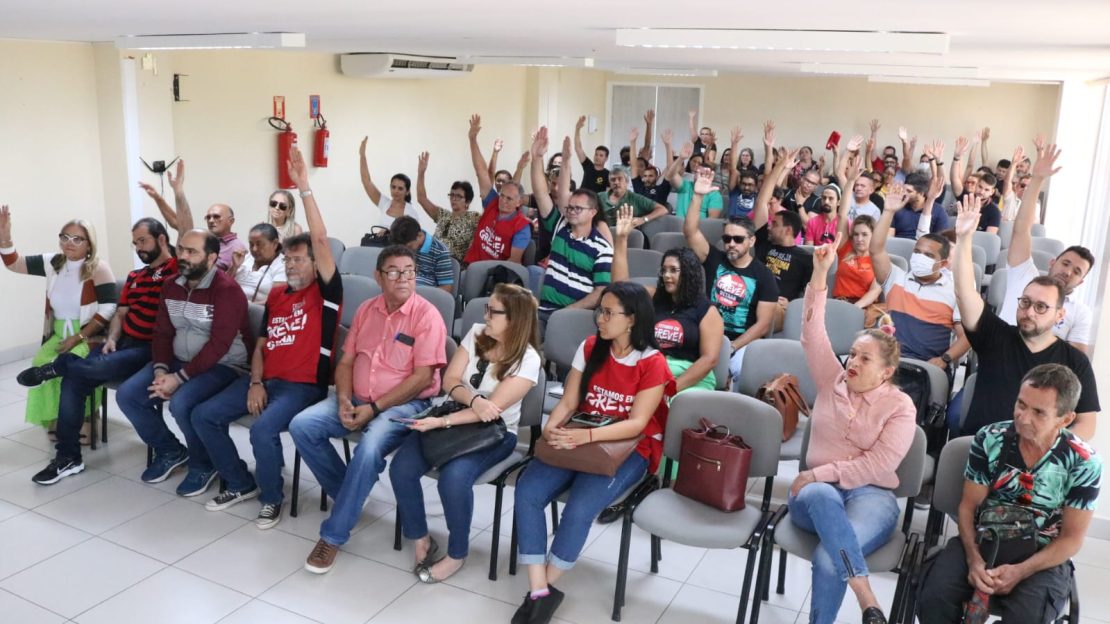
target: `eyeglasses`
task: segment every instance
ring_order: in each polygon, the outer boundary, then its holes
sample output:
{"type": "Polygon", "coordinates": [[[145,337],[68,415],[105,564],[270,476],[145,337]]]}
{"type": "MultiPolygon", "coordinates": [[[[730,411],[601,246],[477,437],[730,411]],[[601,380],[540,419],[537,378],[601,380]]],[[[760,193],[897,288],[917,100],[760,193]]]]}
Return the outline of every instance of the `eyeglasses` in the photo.
{"type": "Polygon", "coordinates": [[[283,263],[286,265],[299,265],[310,264],[313,259],[307,256],[301,257],[287,256],[283,256],[283,263]]]}
{"type": "Polygon", "coordinates": [[[507,310],[493,308],[491,305],[487,304],[484,307],[484,312],[486,316],[505,315],[507,316],[507,310]]]}
{"type": "Polygon", "coordinates": [[[629,316],[628,314],[622,311],[618,311],[607,308],[596,308],[594,311],[594,316],[595,322],[602,321],[609,322],[614,314],[629,316]]]}
{"type": "Polygon", "coordinates": [[[464,200],[466,196],[462,193],[449,193],[448,196],[449,198],[454,199],[464,200]]]}
{"type": "Polygon", "coordinates": [[[582,206],[570,205],[569,203],[565,209],[566,212],[583,212],[590,209],[588,206],[582,206]]]}
{"type": "Polygon", "coordinates": [[[395,270],[382,271],[380,272],[392,281],[397,281],[401,279],[408,280],[414,279],[416,275],[416,271],[412,269],[399,270],[393,269],[395,270]]]}
{"type": "Polygon", "coordinates": [[[87,238],[79,235],[73,235],[62,233],[58,235],[59,243],[64,244],[81,244],[87,241],[87,238]]]}
{"type": "Polygon", "coordinates": [[[737,235],[735,236],[726,234],[721,236],[721,239],[724,244],[728,244],[734,242],[737,244],[742,244],[746,242],[748,236],[742,235],[737,235]]]}
{"type": "Polygon", "coordinates": [[[477,372],[472,375],[469,381],[472,388],[477,389],[481,384],[484,378],[487,369],[490,361],[479,358],[477,365],[477,372]]]}
{"type": "Polygon", "coordinates": [[[269,203],[270,208],[276,208],[283,212],[288,210],[288,206],[284,202],[280,202],[275,200],[270,200],[269,203]]]}
{"type": "Polygon", "coordinates": [[[664,267],[660,269],[658,275],[661,277],[672,275],[680,275],[682,269],[678,268],[664,267]]]}
{"type": "Polygon", "coordinates": [[[521,198],[518,196],[514,196],[502,194],[501,196],[500,194],[500,199],[510,202],[519,201],[521,198]]]}
{"type": "Polygon", "coordinates": [[[1053,306],[1041,301],[1034,301],[1028,297],[1018,297],[1018,308],[1024,310],[1032,307],[1037,314],[1043,314],[1049,311],[1053,306]]]}

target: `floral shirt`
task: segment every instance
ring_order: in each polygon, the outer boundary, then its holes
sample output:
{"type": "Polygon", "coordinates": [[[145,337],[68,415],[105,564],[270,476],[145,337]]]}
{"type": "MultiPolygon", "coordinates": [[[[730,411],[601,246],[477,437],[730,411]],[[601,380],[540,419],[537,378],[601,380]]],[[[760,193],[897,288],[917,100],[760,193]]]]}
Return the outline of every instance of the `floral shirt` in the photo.
{"type": "Polygon", "coordinates": [[[436,220],[437,226],[435,232],[435,237],[443,242],[447,247],[452,257],[461,263],[466,255],[470,245],[473,240],[481,214],[470,210],[460,213],[456,213],[450,210],[441,209],[436,220]]]}

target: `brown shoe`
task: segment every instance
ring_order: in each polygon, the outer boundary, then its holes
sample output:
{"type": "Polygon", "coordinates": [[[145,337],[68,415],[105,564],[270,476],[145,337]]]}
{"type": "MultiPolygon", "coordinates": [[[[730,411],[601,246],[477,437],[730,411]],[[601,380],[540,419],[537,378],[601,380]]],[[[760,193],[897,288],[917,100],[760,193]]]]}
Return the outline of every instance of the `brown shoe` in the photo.
{"type": "Polygon", "coordinates": [[[305,565],[305,569],[316,574],[323,574],[329,571],[333,567],[338,551],[338,547],[320,539],[316,544],[306,561],[305,565]]]}

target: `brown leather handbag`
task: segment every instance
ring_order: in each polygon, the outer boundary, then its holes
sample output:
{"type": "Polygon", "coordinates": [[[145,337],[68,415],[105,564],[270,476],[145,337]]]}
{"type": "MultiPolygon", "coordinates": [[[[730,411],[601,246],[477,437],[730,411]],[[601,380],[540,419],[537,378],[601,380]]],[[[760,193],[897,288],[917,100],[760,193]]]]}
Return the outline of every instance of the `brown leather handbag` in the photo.
{"type": "Polygon", "coordinates": [[[733,512],[744,508],[752,450],[740,436],[732,435],[727,427],[714,424],[702,417],[699,429],[691,428],[683,430],[678,473],[673,489],[679,494],[726,512],[733,512]]]}
{"type": "Polygon", "coordinates": [[[799,412],[810,417],[810,409],[801,393],[797,377],[788,373],[782,373],[763,385],[757,392],[756,398],[765,402],[773,407],[780,413],[783,423],[783,442],[791,438],[797,429],[799,412]]]}
{"type": "MultiPolygon", "coordinates": [[[[542,437],[535,446],[535,457],[551,466],[571,470],[613,477],[618,469],[635,450],[643,435],[639,433],[636,437],[623,440],[593,442],[570,449],[559,449],[552,446],[542,437]]],[[[577,423],[567,422],[565,428],[590,428],[577,423]]]]}

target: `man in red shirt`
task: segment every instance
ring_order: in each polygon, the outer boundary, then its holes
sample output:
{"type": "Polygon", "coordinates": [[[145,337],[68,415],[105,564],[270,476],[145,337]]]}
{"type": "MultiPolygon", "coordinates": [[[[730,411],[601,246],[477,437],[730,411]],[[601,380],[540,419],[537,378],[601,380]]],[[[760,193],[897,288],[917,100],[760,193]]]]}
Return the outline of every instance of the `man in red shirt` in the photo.
{"type": "Polygon", "coordinates": [[[524,251],[531,240],[531,222],[520,211],[523,195],[523,188],[515,182],[506,182],[499,190],[495,190],[488,171],[488,167],[478,145],[477,139],[480,128],[480,116],[474,114],[470,120],[469,138],[472,161],[479,183],[479,189],[483,204],[483,213],[477,225],[474,240],[465,257],[465,264],[486,260],[521,262],[524,251]]]}
{"type": "Polygon", "coordinates": [[[264,332],[256,343],[251,362],[251,374],[240,378],[194,410],[193,425],[215,467],[228,487],[205,505],[209,511],[218,511],[259,496],[261,507],[255,525],[266,530],[280,523],[283,495],[281,434],[297,414],[325,397],[332,378],[332,358],[343,295],[342,283],[328,240],[326,228],[308,182],[307,169],[299,149],[292,148],[289,173],[301,194],[309,231],[285,239],[282,246],[288,284],[270,291],[263,316],[264,332]],[[256,462],[254,477],[245,467],[228,432],[228,425],[248,413],[259,418],[251,425],[250,436],[256,462]]]}
{"type": "Polygon", "coordinates": [[[335,393],[297,415],[288,426],[297,448],[325,492],[335,500],[331,515],[321,525],[320,538],[304,565],[311,572],[321,574],[331,569],[339,547],[345,543],[361,514],[366,499],[386,464],[386,457],[397,449],[411,430],[405,422],[427,408],[440,389],[440,368],[446,365],[445,345],[447,333],[441,316],[432,304],[415,292],[416,263],[413,251],[403,245],[394,245],[383,249],[377,260],[375,277],[383,294],[363,303],[355,315],[335,372],[335,393]],[[362,437],[346,465],[330,440],[343,437],[360,430],[362,437]]]}

